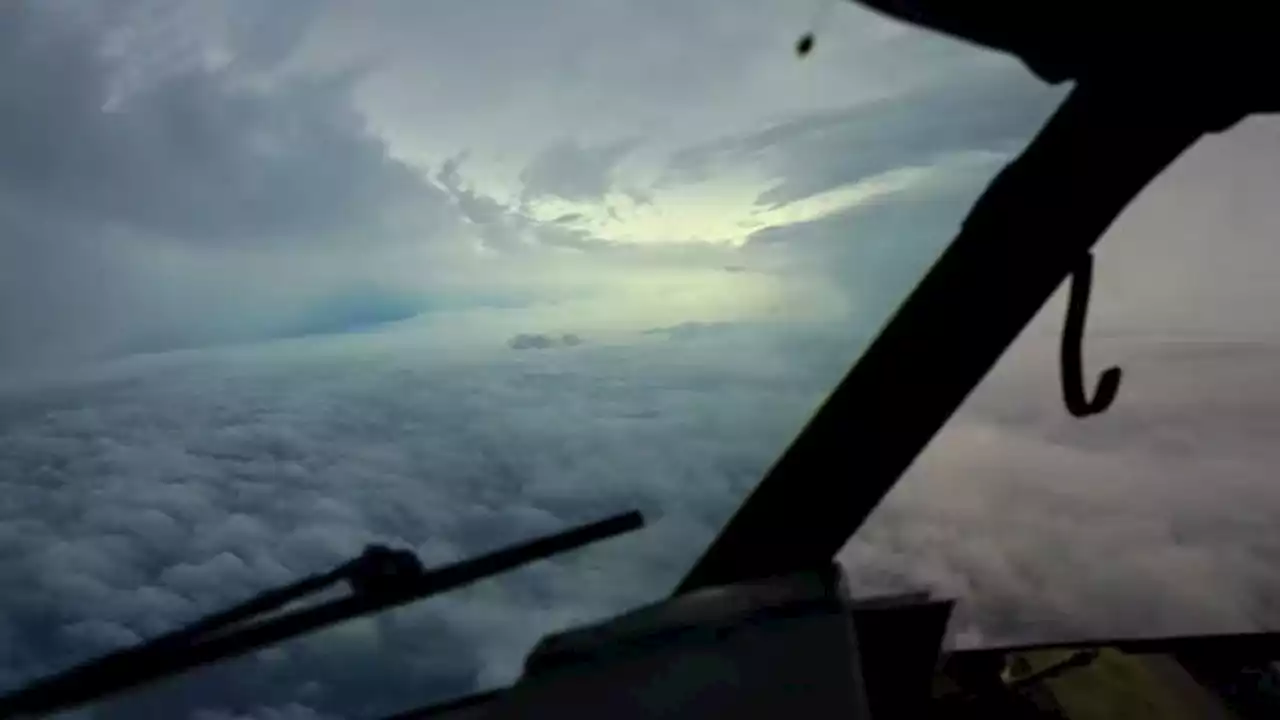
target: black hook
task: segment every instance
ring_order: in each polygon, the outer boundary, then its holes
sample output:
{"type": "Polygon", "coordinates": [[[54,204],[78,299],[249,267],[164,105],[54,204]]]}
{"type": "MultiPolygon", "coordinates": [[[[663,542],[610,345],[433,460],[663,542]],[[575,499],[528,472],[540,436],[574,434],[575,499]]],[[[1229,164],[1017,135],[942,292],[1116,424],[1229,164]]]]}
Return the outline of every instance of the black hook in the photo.
{"type": "Polygon", "coordinates": [[[1093,255],[1087,252],[1071,276],[1067,313],[1060,346],[1061,377],[1064,400],[1068,411],[1074,416],[1080,418],[1104,412],[1114,401],[1118,391],[1122,373],[1118,367],[1107,368],[1100,376],[1091,399],[1086,396],[1082,366],[1083,338],[1093,275],[1093,255]]]}

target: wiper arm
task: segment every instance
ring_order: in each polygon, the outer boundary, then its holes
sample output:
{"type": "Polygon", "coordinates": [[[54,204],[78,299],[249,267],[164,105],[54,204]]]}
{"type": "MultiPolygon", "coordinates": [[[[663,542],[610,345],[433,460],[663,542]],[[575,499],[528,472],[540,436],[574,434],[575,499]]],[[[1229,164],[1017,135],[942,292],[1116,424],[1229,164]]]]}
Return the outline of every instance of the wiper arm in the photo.
{"type": "Polygon", "coordinates": [[[439,594],[538,560],[642,527],[644,522],[639,512],[632,511],[435,569],[424,570],[416,556],[407,551],[371,545],[361,556],[332,570],[266,592],[228,610],[210,615],[178,630],[78,666],[57,675],[36,681],[0,699],[0,718],[36,717],[63,710],[206,664],[236,656],[338,623],[439,594]],[[345,581],[351,588],[349,596],[264,618],[285,605],[345,581]]]}

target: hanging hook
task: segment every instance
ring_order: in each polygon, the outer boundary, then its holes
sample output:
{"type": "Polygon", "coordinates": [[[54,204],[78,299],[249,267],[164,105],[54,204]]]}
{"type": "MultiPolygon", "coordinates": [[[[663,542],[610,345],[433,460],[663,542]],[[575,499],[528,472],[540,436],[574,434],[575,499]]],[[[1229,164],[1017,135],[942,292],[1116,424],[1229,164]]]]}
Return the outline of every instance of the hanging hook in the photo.
{"type": "Polygon", "coordinates": [[[1091,399],[1087,397],[1082,370],[1083,338],[1092,282],[1093,268],[1093,255],[1087,252],[1071,276],[1067,312],[1061,341],[1060,354],[1062,388],[1066,407],[1073,416],[1080,418],[1104,412],[1113,402],[1117,394],[1122,373],[1118,367],[1107,368],[1100,376],[1091,399]]]}

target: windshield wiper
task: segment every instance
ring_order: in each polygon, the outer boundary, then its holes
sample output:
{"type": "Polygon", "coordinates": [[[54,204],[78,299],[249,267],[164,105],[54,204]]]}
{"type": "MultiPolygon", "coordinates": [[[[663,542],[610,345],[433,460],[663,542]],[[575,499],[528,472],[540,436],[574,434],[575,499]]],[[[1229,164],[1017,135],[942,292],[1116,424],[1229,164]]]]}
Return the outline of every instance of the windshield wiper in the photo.
{"type": "Polygon", "coordinates": [[[0,699],[0,718],[35,717],[62,710],[207,664],[239,655],[335,624],[442,593],[541,559],[640,528],[644,523],[641,513],[632,511],[434,569],[425,569],[412,552],[373,545],[356,558],[333,569],[266,592],[232,608],[200,619],[188,626],[33,683],[0,699]],[[318,593],[344,581],[351,591],[344,597],[265,617],[286,605],[318,593]]]}

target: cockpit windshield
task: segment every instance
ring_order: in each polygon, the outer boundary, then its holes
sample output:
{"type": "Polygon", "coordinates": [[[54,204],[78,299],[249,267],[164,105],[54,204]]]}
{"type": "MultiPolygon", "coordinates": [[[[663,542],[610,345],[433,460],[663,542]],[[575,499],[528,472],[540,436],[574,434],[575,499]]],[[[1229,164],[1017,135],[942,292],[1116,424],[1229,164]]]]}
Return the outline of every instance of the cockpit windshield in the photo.
{"type": "MultiPolygon", "coordinates": [[[[847,4],[772,0],[368,2],[124,1],[81,3],[63,0],[0,5],[0,265],[0,687],[6,688],[166,631],[276,585],[343,563],[372,542],[411,550],[429,566],[635,508],[650,521],[643,531],[381,616],[355,621],[87,709],[88,717],[369,718],[513,680],[529,647],[544,634],[665,596],[943,251],[986,182],[1029,141],[1064,96],[1008,57],[910,27],[847,4]],[[795,40],[809,31],[815,44],[797,58],[795,40]]],[[[1053,352],[1063,308],[1052,303],[841,556],[861,590],[929,587],[961,597],[954,643],[1252,627],[1275,619],[1266,515],[1270,378],[1268,184],[1274,126],[1252,122],[1197,149],[1131,208],[1101,245],[1086,364],[1121,364],[1129,373],[1113,412],[1081,423],[1061,411],[1053,352]]]]}

